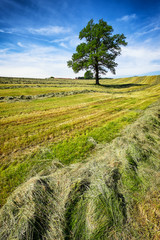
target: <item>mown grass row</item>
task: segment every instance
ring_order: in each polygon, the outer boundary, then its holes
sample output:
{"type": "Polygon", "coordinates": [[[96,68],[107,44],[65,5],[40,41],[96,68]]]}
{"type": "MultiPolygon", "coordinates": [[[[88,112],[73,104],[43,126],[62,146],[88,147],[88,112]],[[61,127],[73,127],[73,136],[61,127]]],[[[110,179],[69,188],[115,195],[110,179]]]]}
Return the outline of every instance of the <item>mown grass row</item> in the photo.
{"type": "Polygon", "coordinates": [[[77,105],[73,108],[48,110],[41,112],[17,115],[10,117],[1,119],[1,126],[4,126],[1,130],[1,150],[3,154],[9,154],[13,152],[18,150],[36,146],[37,144],[41,144],[43,141],[43,145],[47,142],[56,142],[67,139],[86,132],[91,130],[93,128],[103,126],[107,121],[113,120],[130,112],[132,109],[136,111],[146,107],[154,100],[152,99],[141,100],[130,98],[117,98],[112,100],[110,99],[97,101],[93,103],[91,102],[82,106],[77,105]]]}
{"type": "Polygon", "coordinates": [[[158,76],[152,76],[136,77],[116,79],[100,80],[101,84],[100,86],[96,86],[95,84],[95,80],[90,80],[64,79],[58,80],[60,79],[53,79],[51,82],[45,79],[41,79],[41,83],[37,85],[37,80],[31,80],[33,79],[27,80],[30,83],[26,85],[23,81],[25,82],[25,78],[19,85],[14,82],[14,80],[12,84],[4,84],[2,78],[0,78],[0,97],[12,96],[29,95],[35,95],[62,92],[71,91],[71,89],[78,90],[86,90],[84,89],[101,91],[114,92],[120,92],[134,91],[140,89],[146,88],[152,85],[159,83],[160,79],[160,78],[159,74],[158,76]]]}
{"type": "Polygon", "coordinates": [[[127,125],[135,121],[140,114],[136,111],[130,111],[116,119],[108,122],[102,126],[94,128],[87,129],[87,131],[80,133],[80,130],[75,137],[69,137],[65,140],[57,142],[53,144],[50,143],[47,148],[42,146],[41,150],[36,149],[32,154],[28,151],[25,155],[22,150],[22,155],[12,162],[8,161],[2,164],[0,171],[1,173],[1,198],[0,200],[1,204],[5,204],[6,199],[9,195],[17,186],[23,182],[29,177],[36,174],[40,171],[48,167],[54,159],[57,159],[64,164],[69,164],[78,162],[82,161],[88,157],[95,148],[96,144],[110,142],[119,135],[121,130],[127,125]]]}
{"type": "Polygon", "coordinates": [[[159,157],[160,153],[159,145],[160,141],[159,129],[160,125],[160,108],[158,102],[147,109],[139,119],[134,123],[130,125],[123,131],[123,135],[113,140],[110,144],[106,144],[102,150],[90,158],[90,161],[83,163],[77,163],[69,166],[65,166],[55,161],[32,178],[14,192],[8,200],[6,205],[0,210],[0,227],[1,225],[0,238],[5,240],[14,238],[21,239],[45,239],[50,240],[54,239],[67,240],[79,239],[80,240],[118,239],[125,240],[148,240],[153,239],[158,240],[160,236],[159,225],[160,204],[159,197],[160,184],[159,183],[160,177],[159,173],[160,167],[159,157]]]}
{"type": "Polygon", "coordinates": [[[159,85],[151,87],[149,93],[147,90],[139,93],[136,92],[129,96],[127,95],[119,95],[115,96],[103,93],[90,93],[59,98],[53,98],[33,101],[29,102],[1,103],[1,115],[2,117],[0,121],[2,127],[1,132],[1,153],[8,154],[14,151],[17,151],[21,148],[25,148],[49,141],[57,142],[84,132],[88,129],[100,126],[108,121],[113,120],[131,110],[143,109],[153,102],[159,97],[160,89],[159,85]]]}
{"type": "Polygon", "coordinates": [[[128,124],[132,122],[137,118],[139,114],[132,111],[127,114],[114,120],[109,122],[103,126],[88,130],[80,134],[80,130],[75,137],[68,137],[68,139],[62,141],[62,140],[57,143],[51,144],[46,148],[41,148],[41,150],[36,150],[32,152],[34,153],[23,154],[23,151],[21,157],[19,156],[10,162],[9,160],[5,162],[1,165],[0,172],[0,184],[1,188],[0,203],[3,205],[9,195],[17,186],[23,182],[29,177],[36,174],[50,165],[53,159],[57,159],[64,164],[69,164],[78,162],[83,160],[91,154],[91,151],[95,149],[96,144],[109,142],[119,135],[121,130],[128,124]]]}
{"type": "MultiPolygon", "coordinates": [[[[117,94],[113,91],[112,94],[104,93],[91,93],[68,96],[60,98],[37,99],[33,101],[19,102],[6,102],[0,103],[1,109],[1,151],[2,157],[0,173],[1,189],[1,202],[4,203],[9,195],[17,186],[28,178],[49,165],[53,159],[57,159],[64,164],[69,164],[84,160],[95,148],[96,144],[109,142],[119,135],[121,130],[127,125],[134,121],[144,109],[159,98],[160,90],[160,86],[157,82],[157,85],[151,84],[150,91],[146,89],[137,92],[117,94]]],[[[151,82],[156,79],[153,78],[151,82]]],[[[114,80],[118,82],[119,80],[114,80]]]]}
{"type": "MultiPolygon", "coordinates": [[[[66,79],[50,78],[46,79],[24,78],[14,78],[0,77],[0,84],[9,85],[14,85],[21,84],[19,85],[27,84],[31,85],[38,84],[38,85],[45,84],[49,85],[54,84],[63,85],[61,84],[76,85],[91,85],[95,84],[95,79],[90,80],[82,79],[66,79]]],[[[115,84],[135,83],[146,84],[153,84],[158,80],[160,79],[160,76],[158,75],[154,76],[140,76],[142,77],[137,76],[125,78],[109,79],[100,79],[100,83],[103,84],[108,84],[106,83],[115,84]]]]}

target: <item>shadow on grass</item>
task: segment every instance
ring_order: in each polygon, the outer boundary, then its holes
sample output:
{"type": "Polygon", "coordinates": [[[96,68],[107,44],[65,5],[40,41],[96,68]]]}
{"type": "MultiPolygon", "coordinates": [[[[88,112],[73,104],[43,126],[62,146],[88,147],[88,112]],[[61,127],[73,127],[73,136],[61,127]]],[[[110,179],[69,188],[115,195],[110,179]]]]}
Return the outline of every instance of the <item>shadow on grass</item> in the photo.
{"type": "Polygon", "coordinates": [[[110,85],[106,84],[108,85],[104,84],[100,84],[100,86],[107,88],[115,88],[119,89],[124,88],[128,88],[137,86],[142,87],[140,86],[145,86],[148,84],[134,84],[130,83],[132,84],[112,84],[110,85]]]}

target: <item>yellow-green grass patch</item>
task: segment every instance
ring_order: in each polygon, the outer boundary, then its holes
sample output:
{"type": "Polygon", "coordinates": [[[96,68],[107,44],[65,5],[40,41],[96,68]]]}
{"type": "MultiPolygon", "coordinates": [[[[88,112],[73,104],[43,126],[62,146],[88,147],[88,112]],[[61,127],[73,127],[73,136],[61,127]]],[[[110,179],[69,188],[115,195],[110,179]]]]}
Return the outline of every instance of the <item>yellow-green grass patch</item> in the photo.
{"type": "MultiPolygon", "coordinates": [[[[77,88],[92,89],[99,92],[86,93],[68,96],[32,100],[28,101],[10,102],[1,102],[0,105],[0,130],[1,140],[0,140],[2,159],[0,172],[1,190],[1,198],[4,198],[3,204],[8,195],[31,174],[31,169],[37,172],[57,158],[64,164],[68,164],[83,160],[92,152],[91,150],[95,148],[94,141],[97,143],[104,143],[109,142],[120,134],[121,130],[136,119],[143,110],[158,99],[160,95],[159,76],[152,77],[136,77],[124,79],[106,80],[101,80],[101,83],[108,86],[94,86],[94,80],[77,80],[59,80],[60,87],[55,87],[55,90],[60,91],[62,84],[66,85],[63,91],[70,91],[77,88]],[[75,86],[69,87],[74,82],[75,86]],[[145,83],[148,88],[143,88],[145,83]],[[123,84],[134,84],[126,86],[123,84]],[[88,140],[93,137],[93,141],[88,140]],[[140,85],[134,86],[135,83],[140,85]],[[43,147],[43,151],[39,150],[43,147]]],[[[46,91],[47,87],[43,87],[46,89],[40,88],[26,88],[32,91],[40,89],[46,91]]],[[[24,92],[24,88],[19,89],[10,89],[24,92]]],[[[58,79],[56,83],[58,86],[58,79]]]]}

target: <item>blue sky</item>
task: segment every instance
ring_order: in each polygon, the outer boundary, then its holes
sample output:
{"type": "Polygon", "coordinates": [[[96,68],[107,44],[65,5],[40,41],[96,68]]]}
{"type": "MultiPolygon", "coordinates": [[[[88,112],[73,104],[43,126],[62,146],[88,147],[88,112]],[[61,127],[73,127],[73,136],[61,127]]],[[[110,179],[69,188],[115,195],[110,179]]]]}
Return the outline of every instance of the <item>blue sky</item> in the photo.
{"type": "MultiPolygon", "coordinates": [[[[122,48],[122,55],[116,59],[118,65],[115,77],[160,74],[160,0],[101,0],[97,1],[93,0],[6,0],[0,0],[0,76],[35,77],[73,77],[82,76],[83,72],[76,74],[67,67],[67,62],[71,57],[80,41],[78,37],[80,30],[87,25],[88,21],[93,18],[95,23],[101,18],[114,28],[114,33],[123,33],[127,38],[128,46],[122,48]]],[[[114,77],[109,71],[106,75],[108,77],[114,77]]]]}

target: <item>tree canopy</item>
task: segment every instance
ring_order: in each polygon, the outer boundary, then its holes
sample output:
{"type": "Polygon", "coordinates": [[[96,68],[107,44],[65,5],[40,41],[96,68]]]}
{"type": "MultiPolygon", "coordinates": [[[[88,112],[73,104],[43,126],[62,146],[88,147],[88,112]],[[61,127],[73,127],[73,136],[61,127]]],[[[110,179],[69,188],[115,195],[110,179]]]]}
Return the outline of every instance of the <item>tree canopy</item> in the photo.
{"type": "Polygon", "coordinates": [[[116,57],[121,54],[121,50],[120,45],[126,46],[127,42],[125,41],[126,37],[122,34],[118,34],[112,35],[113,31],[113,27],[109,25],[102,19],[99,20],[99,23],[94,23],[92,18],[88,23],[86,27],[81,30],[79,34],[79,39],[81,40],[85,37],[85,42],[78,45],[76,49],[76,53],[72,54],[72,60],[67,61],[68,67],[72,67],[73,71],[77,73],[81,70],[90,70],[94,72],[96,80],[96,84],[99,84],[99,80],[100,74],[105,74],[110,70],[115,75],[115,67],[118,65],[115,61],[116,57]]]}

